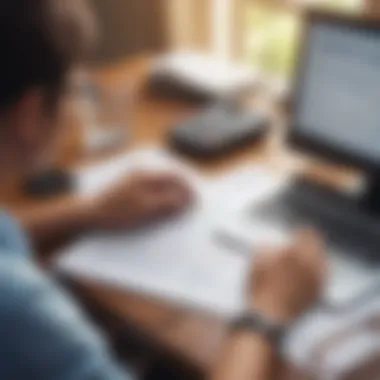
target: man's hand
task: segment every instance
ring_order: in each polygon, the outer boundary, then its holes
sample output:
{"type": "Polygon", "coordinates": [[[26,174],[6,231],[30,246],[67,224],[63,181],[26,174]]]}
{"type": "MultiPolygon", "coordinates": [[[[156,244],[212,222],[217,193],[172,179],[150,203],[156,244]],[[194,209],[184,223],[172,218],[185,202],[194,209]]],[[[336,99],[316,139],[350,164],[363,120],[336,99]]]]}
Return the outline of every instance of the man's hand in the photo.
{"type": "Polygon", "coordinates": [[[181,178],[177,175],[172,173],[137,172],[121,180],[108,190],[91,200],[90,205],[90,216],[92,220],[93,227],[98,228],[118,228],[134,226],[168,215],[182,211],[192,202],[192,193],[188,184],[181,178]]]}
{"type": "MultiPolygon", "coordinates": [[[[297,236],[293,245],[284,249],[275,249],[261,252],[255,261],[249,285],[249,300],[250,306],[275,322],[281,324],[286,324],[290,322],[313,303],[318,295],[323,281],[324,269],[325,264],[322,241],[316,234],[310,231],[304,231],[297,236]]],[[[230,335],[226,343],[226,347],[213,374],[213,380],[267,380],[276,378],[274,371],[277,359],[276,350],[269,340],[261,333],[248,330],[242,330],[230,335]]]]}
{"type": "Polygon", "coordinates": [[[303,231],[298,234],[293,244],[287,248],[263,251],[257,258],[254,263],[249,292],[250,305],[281,324],[290,322],[309,307],[319,295],[323,282],[325,270],[325,260],[322,239],[315,233],[311,231],[303,231]]]}

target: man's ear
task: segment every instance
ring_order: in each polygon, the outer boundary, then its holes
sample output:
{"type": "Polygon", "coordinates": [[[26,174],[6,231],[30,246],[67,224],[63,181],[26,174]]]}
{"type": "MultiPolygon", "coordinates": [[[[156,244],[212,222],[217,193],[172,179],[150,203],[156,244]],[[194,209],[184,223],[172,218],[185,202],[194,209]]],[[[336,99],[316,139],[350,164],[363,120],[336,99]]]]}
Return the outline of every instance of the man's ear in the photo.
{"type": "Polygon", "coordinates": [[[42,132],[39,130],[42,126],[41,124],[43,120],[43,114],[45,107],[45,100],[43,91],[39,89],[35,89],[27,92],[22,97],[12,108],[9,115],[10,119],[10,124],[12,127],[12,131],[10,132],[22,147],[29,148],[33,146],[40,137],[42,132]]]}

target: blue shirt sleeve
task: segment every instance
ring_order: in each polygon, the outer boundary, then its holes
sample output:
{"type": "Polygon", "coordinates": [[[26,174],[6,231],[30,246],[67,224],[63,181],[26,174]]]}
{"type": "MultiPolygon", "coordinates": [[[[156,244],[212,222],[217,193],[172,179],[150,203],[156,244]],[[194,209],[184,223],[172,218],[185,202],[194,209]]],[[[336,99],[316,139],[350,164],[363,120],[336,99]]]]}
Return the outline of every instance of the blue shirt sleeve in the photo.
{"type": "Polygon", "coordinates": [[[53,279],[41,272],[32,262],[29,256],[10,251],[10,240],[8,236],[7,244],[1,245],[1,228],[0,230],[0,379],[79,380],[123,380],[132,378],[129,374],[124,372],[112,358],[105,340],[101,335],[82,314],[68,294],[55,283],[53,279]]]}

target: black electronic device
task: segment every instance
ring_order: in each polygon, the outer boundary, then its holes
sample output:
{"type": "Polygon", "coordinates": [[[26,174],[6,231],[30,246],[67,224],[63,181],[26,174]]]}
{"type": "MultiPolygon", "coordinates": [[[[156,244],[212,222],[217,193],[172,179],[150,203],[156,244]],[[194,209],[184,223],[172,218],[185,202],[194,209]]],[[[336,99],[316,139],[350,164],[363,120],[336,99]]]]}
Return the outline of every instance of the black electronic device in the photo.
{"type": "Polygon", "coordinates": [[[170,145],[177,151],[191,156],[202,157],[213,157],[222,155],[243,146],[260,140],[265,134],[268,128],[268,120],[255,110],[245,109],[230,103],[219,103],[205,109],[193,116],[181,122],[173,128],[170,137],[170,145]]]}
{"type": "Polygon", "coordinates": [[[380,213],[380,108],[379,104],[380,94],[380,20],[348,15],[338,15],[315,11],[308,14],[299,60],[299,65],[296,75],[294,99],[292,106],[289,140],[292,147],[342,163],[356,166],[368,176],[368,186],[360,201],[362,206],[369,212],[380,213]]]}
{"type": "Polygon", "coordinates": [[[28,178],[26,180],[24,184],[24,190],[28,195],[39,198],[45,198],[63,194],[71,191],[73,187],[73,181],[72,177],[70,173],[63,170],[57,169],[51,169],[36,173],[28,178]]]}
{"type": "Polygon", "coordinates": [[[322,234],[327,252],[327,275],[322,298],[319,303],[331,312],[344,312],[361,305],[362,302],[368,302],[379,293],[380,282],[378,274],[379,270],[380,222],[376,216],[369,213],[349,195],[345,195],[325,186],[314,183],[308,180],[298,179],[288,184],[284,191],[280,192],[277,196],[252,207],[248,212],[248,218],[264,226],[269,225],[272,230],[282,231],[289,234],[306,226],[314,228],[322,234]]]}
{"type": "Polygon", "coordinates": [[[325,186],[302,179],[297,179],[276,197],[253,208],[252,215],[263,223],[267,223],[283,230],[295,230],[306,226],[313,227],[321,232],[328,245],[329,251],[344,251],[346,255],[353,257],[358,256],[365,259],[369,262],[378,260],[378,253],[380,245],[380,222],[375,216],[368,213],[348,195],[341,194],[336,191],[325,186]]]}

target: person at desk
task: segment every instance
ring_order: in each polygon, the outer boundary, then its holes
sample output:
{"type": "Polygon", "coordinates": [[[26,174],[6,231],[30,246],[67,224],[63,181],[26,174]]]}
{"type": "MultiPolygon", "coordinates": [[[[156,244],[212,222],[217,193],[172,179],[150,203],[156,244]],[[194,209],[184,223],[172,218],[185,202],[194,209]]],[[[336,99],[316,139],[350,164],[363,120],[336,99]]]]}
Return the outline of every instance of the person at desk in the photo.
{"type": "MultiPolygon", "coordinates": [[[[118,380],[133,377],[113,359],[103,338],[83,316],[74,302],[49,275],[44,273],[34,264],[30,243],[36,245],[49,239],[94,228],[112,228],[131,226],[171,212],[180,212],[191,203],[191,192],[183,180],[172,175],[137,174],[124,180],[113,188],[91,200],[71,200],[32,217],[13,217],[4,211],[0,213],[0,379],[118,380]]],[[[42,152],[47,151],[58,134],[60,106],[64,101],[68,73],[80,57],[86,46],[92,19],[84,1],[70,0],[3,0],[0,5],[0,44],[3,52],[0,64],[0,192],[7,187],[8,179],[15,174],[25,174],[30,168],[30,163],[39,161],[42,152]]],[[[280,323],[288,323],[309,305],[316,297],[321,280],[323,259],[319,239],[309,232],[292,248],[270,255],[263,255],[255,267],[254,281],[249,290],[249,306],[268,318],[280,323]]],[[[269,371],[273,363],[273,348],[264,333],[240,329],[227,342],[226,354],[215,372],[215,380],[233,379],[238,380],[269,379],[269,371]]]]}

